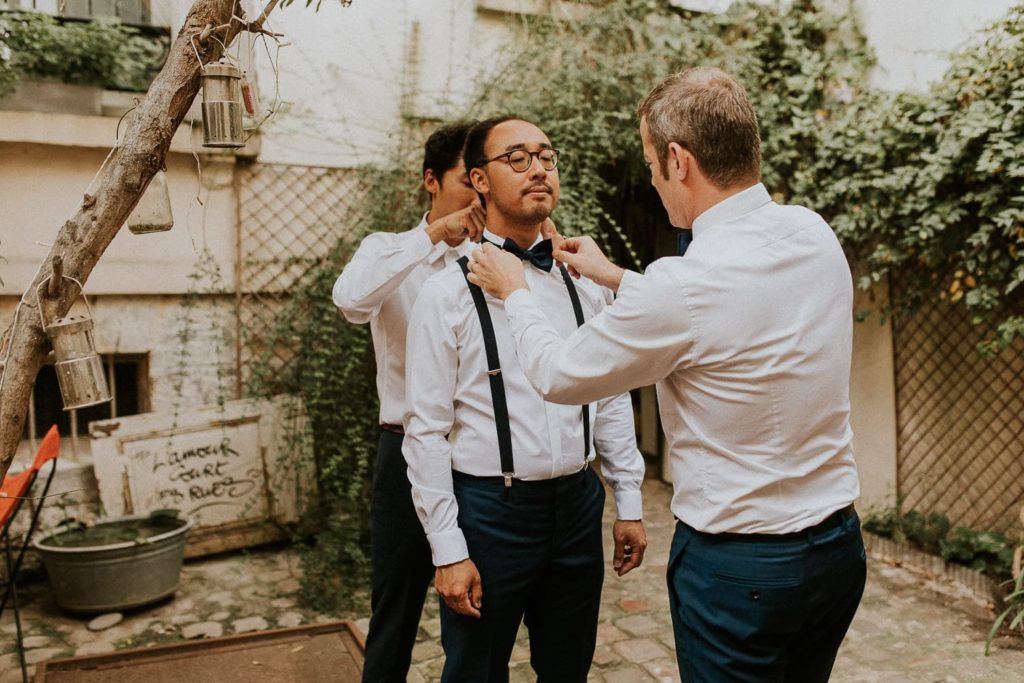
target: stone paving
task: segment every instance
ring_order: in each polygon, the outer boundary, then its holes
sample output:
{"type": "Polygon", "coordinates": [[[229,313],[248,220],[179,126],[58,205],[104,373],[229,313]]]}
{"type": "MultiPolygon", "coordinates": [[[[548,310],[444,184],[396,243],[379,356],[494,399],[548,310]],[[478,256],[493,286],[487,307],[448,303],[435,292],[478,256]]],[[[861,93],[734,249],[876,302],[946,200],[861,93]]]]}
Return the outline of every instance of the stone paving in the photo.
{"type": "MultiPolygon", "coordinates": [[[[296,554],[289,549],[273,548],[188,562],[184,568],[181,586],[174,600],[123,614],[123,620],[101,631],[88,630],[90,618],[64,614],[53,603],[46,582],[38,581],[25,586],[30,602],[23,610],[27,657],[29,662],[205,637],[328,621],[337,617],[314,612],[298,603],[299,568],[296,554]]],[[[943,584],[922,573],[872,561],[865,598],[839,656],[832,680],[839,683],[899,683],[1024,682],[1024,640],[1014,637],[999,638],[990,657],[983,656],[984,639],[992,618],[990,609],[950,584],[943,584]]],[[[642,683],[646,681],[678,681],[664,575],[673,522],[668,509],[670,487],[652,479],[645,484],[645,515],[650,544],[644,566],[620,580],[610,569],[610,546],[597,649],[590,680],[611,683],[642,683]]],[[[443,663],[436,597],[431,593],[424,613],[409,680],[415,683],[437,680],[443,663]]],[[[15,649],[13,616],[8,609],[0,622],[0,683],[20,682],[15,649]]],[[[533,681],[525,628],[512,655],[511,682],[533,681]]],[[[355,613],[356,622],[365,630],[366,618],[355,613]]]]}

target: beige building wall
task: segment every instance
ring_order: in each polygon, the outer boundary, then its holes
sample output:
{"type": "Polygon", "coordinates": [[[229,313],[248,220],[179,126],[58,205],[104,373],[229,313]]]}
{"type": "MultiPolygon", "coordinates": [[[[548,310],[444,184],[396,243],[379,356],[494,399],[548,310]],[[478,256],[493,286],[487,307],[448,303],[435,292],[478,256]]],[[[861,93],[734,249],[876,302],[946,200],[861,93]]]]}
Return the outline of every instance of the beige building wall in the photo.
{"type": "MultiPolygon", "coordinates": [[[[136,236],[122,227],[98,263],[84,286],[95,322],[95,343],[100,355],[146,355],[142,403],[157,411],[172,411],[179,406],[191,408],[235,397],[234,377],[230,372],[235,360],[233,312],[237,230],[236,155],[219,151],[208,153],[201,145],[201,128],[185,123],[175,135],[166,161],[169,194],[175,226],[168,232],[136,236]],[[201,293],[187,309],[181,304],[188,291],[201,293]],[[209,294],[214,288],[226,294],[209,294]]],[[[6,328],[14,314],[19,298],[33,279],[60,227],[74,212],[115,141],[118,117],[15,111],[0,111],[0,258],[0,328],[6,328]]],[[[62,467],[89,463],[89,439],[80,436],[72,449],[69,438],[62,445],[62,467]]],[[[15,456],[15,466],[30,459],[34,445],[25,440],[15,456]]],[[[36,309],[25,307],[19,315],[34,314],[36,309]]],[[[240,150],[254,156],[256,146],[240,150]]],[[[82,299],[74,305],[84,311],[82,299]]]]}
{"type": "MultiPolygon", "coordinates": [[[[112,146],[116,136],[117,118],[0,110],[0,254],[7,262],[0,262],[0,295],[20,295],[39,267],[62,224],[72,216],[112,146]]],[[[221,153],[209,154],[201,145],[201,131],[185,124],[176,132],[167,161],[167,179],[175,225],[170,232],[136,236],[122,228],[88,279],[87,293],[163,294],[187,291],[190,274],[201,250],[209,249],[225,275],[227,287],[233,287],[237,206],[233,184],[235,155],[221,153]],[[198,171],[193,151],[199,153],[198,171]]]]}
{"type": "Polygon", "coordinates": [[[851,401],[851,424],[854,435],[853,445],[861,483],[861,496],[858,506],[862,512],[867,509],[894,505],[896,501],[897,479],[896,407],[892,328],[890,318],[881,319],[879,312],[888,295],[886,287],[879,285],[869,292],[857,291],[855,297],[855,311],[870,310],[872,314],[865,321],[855,323],[850,387],[851,401]]]}

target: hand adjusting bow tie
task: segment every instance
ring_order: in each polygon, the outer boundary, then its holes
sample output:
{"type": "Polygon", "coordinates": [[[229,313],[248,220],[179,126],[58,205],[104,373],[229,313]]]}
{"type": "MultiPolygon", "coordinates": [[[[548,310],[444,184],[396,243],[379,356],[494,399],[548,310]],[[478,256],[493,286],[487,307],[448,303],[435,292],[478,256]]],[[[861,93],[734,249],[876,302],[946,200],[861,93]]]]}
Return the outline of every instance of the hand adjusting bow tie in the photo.
{"type": "Polygon", "coordinates": [[[550,239],[541,241],[536,244],[526,251],[522,249],[512,240],[507,238],[501,248],[514,254],[524,261],[529,261],[536,267],[542,270],[550,272],[553,266],[552,243],[550,239]]]}

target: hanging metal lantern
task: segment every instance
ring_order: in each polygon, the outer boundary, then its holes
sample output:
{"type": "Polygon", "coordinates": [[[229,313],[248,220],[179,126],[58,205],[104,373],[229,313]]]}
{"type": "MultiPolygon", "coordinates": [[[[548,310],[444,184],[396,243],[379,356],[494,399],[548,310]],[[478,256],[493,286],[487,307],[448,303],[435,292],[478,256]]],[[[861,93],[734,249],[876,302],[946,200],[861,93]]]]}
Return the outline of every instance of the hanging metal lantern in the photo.
{"type": "Polygon", "coordinates": [[[56,358],[55,369],[62,396],[65,411],[86,407],[110,401],[111,397],[102,362],[95,349],[91,309],[82,291],[88,311],[87,315],[72,315],[47,323],[44,314],[40,291],[49,279],[40,284],[37,296],[40,315],[44,330],[53,345],[56,358]]]}
{"type": "Polygon", "coordinates": [[[241,71],[233,65],[224,61],[204,67],[202,76],[203,98],[202,109],[204,140],[204,146],[219,148],[236,148],[244,146],[242,121],[241,71]]]}
{"type": "Polygon", "coordinates": [[[165,170],[158,170],[127,220],[128,229],[134,234],[144,234],[167,231],[173,227],[173,218],[165,170]]]}

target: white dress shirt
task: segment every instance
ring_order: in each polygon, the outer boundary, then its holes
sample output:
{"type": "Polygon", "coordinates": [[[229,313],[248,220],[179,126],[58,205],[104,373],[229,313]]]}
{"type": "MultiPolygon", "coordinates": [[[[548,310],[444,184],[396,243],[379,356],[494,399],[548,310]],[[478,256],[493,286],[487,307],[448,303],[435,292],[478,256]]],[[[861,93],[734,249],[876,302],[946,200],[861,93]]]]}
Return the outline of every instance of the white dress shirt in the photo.
{"type": "Polygon", "coordinates": [[[380,423],[401,425],[407,408],[405,381],[406,332],[411,310],[426,280],[472,250],[472,244],[467,239],[455,248],[450,247],[443,241],[433,244],[426,232],[427,218],[427,213],[416,228],[402,233],[374,233],[365,238],[335,283],[332,294],[333,302],[350,322],[361,324],[370,322],[377,367],[376,381],[380,405],[380,423]]]}
{"type": "MultiPolygon", "coordinates": [[[[403,452],[408,463],[414,503],[439,567],[469,558],[465,540],[457,522],[458,508],[452,489],[452,470],[476,476],[500,476],[502,472],[484,342],[476,309],[461,268],[456,264],[426,282],[411,316],[408,333],[406,382],[410,407],[405,424],[403,452]]],[[[574,473],[584,468],[585,446],[581,407],[545,402],[530,385],[519,366],[501,301],[485,295],[494,328],[508,408],[516,480],[546,480],[574,473]]],[[[636,445],[631,399],[627,393],[593,402],[590,409],[592,439],[591,460],[596,452],[601,456],[603,475],[613,488],[619,519],[641,519],[642,511],[640,488],[645,465],[636,445]]],[[[577,325],[568,291],[557,267],[546,273],[526,262],[524,270],[545,317],[559,337],[571,334],[577,325]]],[[[587,280],[575,280],[585,320],[591,318],[607,305],[608,291],[587,280]]],[[[485,231],[485,238],[500,245],[505,240],[485,231]]]]}
{"type": "Polygon", "coordinates": [[[848,264],[833,231],[819,215],[802,207],[776,205],[760,183],[711,207],[693,222],[693,241],[684,257],[660,258],[642,274],[626,272],[614,303],[569,338],[551,326],[541,309],[547,305],[537,291],[518,290],[505,300],[520,362],[534,387],[549,400],[565,403],[587,401],[657,382],[661,419],[669,442],[674,490],[672,509],[677,519],[708,533],[788,533],[810,527],[858,498],[859,484],[851,446],[849,387],[852,341],[852,282],[848,264]]]}

